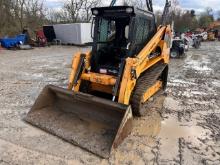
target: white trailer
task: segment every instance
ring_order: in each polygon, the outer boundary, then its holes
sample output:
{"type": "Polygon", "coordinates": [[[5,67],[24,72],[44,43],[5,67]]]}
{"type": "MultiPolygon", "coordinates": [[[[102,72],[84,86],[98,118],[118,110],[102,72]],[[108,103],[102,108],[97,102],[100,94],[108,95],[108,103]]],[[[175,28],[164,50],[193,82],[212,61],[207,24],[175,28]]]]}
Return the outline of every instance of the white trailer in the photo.
{"type": "Polygon", "coordinates": [[[92,41],[91,34],[91,23],[74,23],[70,24],[57,24],[52,26],[54,26],[54,30],[56,35],[56,39],[60,40],[62,44],[71,44],[82,45],[93,42],[92,41]]]}

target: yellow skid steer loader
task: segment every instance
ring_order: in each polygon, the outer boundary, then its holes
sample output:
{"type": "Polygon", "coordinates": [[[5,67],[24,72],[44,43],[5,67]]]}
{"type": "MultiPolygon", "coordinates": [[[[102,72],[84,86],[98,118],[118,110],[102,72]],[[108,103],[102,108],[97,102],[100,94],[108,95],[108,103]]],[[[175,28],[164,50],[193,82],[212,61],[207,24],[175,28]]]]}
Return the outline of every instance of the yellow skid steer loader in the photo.
{"type": "Polygon", "coordinates": [[[30,112],[26,116],[25,120],[30,123],[67,141],[83,148],[104,158],[108,158],[112,150],[116,148],[131,132],[133,115],[142,116],[147,110],[144,106],[150,98],[161,90],[165,89],[167,81],[169,59],[171,38],[171,29],[167,22],[168,10],[171,4],[167,1],[164,11],[161,25],[157,27],[151,1],[147,0],[148,11],[137,9],[131,6],[117,6],[93,8],[91,13],[94,15],[93,24],[93,42],[92,51],[87,53],[77,53],[73,58],[69,84],[68,89],[65,89],[50,85],[46,86],[36,101],[30,112]]]}

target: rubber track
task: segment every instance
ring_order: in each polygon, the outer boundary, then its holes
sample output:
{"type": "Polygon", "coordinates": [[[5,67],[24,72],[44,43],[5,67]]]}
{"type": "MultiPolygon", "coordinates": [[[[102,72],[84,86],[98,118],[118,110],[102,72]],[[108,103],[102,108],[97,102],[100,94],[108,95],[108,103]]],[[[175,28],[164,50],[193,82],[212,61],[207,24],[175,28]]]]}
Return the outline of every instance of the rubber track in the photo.
{"type": "Polygon", "coordinates": [[[149,88],[156,83],[157,80],[160,76],[167,65],[168,64],[163,64],[159,63],[157,64],[146,71],[141,76],[137,81],[134,91],[131,98],[131,102],[132,108],[134,115],[140,116],[141,114],[139,113],[141,105],[141,101],[144,94],[148,88],[149,88]]]}

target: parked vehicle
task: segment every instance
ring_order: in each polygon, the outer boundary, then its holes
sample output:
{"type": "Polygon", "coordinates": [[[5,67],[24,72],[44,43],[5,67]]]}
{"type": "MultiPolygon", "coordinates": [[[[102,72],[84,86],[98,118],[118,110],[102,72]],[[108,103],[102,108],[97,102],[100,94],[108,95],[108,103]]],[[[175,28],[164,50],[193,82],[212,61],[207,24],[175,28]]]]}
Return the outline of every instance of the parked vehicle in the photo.
{"type": "Polygon", "coordinates": [[[188,50],[188,44],[186,45],[184,44],[188,41],[184,41],[183,39],[174,39],[172,42],[172,46],[170,56],[172,58],[178,58],[184,55],[185,55],[185,51],[188,50]]]}
{"type": "Polygon", "coordinates": [[[193,42],[192,47],[196,48],[194,49],[199,49],[201,45],[201,38],[200,38],[193,36],[192,39],[193,42]]]}

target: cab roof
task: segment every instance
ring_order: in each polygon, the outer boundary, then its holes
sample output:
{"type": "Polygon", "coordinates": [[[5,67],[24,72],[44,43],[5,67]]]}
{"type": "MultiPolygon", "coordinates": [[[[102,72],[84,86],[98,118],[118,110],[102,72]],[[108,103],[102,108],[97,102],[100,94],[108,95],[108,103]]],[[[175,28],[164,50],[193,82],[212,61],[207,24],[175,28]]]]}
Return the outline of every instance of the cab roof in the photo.
{"type": "Polygon", "coordinates": [[[143,10],[138,8],[136,8],[133,6],[114,6],[110,7],[100,7],[92,8],[91,11],[92,9],[92,14],[95,16],[113,17],[116,16],[134,16],[147,17],[152,19],[153,17],[154,19],[154,14],[152,12],[143,10]]]}

